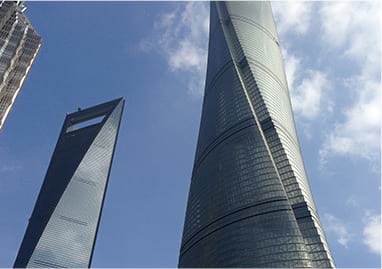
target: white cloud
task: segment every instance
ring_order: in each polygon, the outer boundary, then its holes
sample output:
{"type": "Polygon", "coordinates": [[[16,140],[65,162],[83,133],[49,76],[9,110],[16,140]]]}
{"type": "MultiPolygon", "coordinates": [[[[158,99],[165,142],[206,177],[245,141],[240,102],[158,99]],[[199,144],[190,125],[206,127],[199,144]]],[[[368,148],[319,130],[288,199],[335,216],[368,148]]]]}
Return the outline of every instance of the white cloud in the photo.
{"type": "Polygon", "coordinates": [[[290,53],[285,49],[283,49],[282,52],[284,60],[285,70],[287,78],[288,84],[289,89],[291,90],[294,88],[297,78],[298,74],[301,70],[301,59],[290,53]]]}
{"type": "MultiPolygon", "coordinates": [[[[380,11],[381,4],[377,1],[364,2],[344,1],[340,2],[322,2],[318,3],[298,2],[272,2],[274,12],[278,30],[283,35],[291,33],[303,34],[307,32],[311,24],[314,13],[312,9],[313,4],[319,7],[318,14],[321,24],[319,34],[322,48],[330,53],[334,53],[339,60],[357,71],[336,85],[337,92],[343,88],[344,93],[340,100],[334,100],[327,90],[333,84],[328,79],[325,69],[318,71],[304,65],[301,59],[284,51],[285,64],[294,112],[296,113],[298,121],[315,119],[319,116],[325,115],[335,109],[341,119],[334,123],[326,137],[320,151],[321,164],[325,163],[329,157],[337,155],[351,155],[369,159],[373,165],[378,158],[380,150],[381,96],[380,73],[381,46],[380,11]],[[341,104],[347,103],[351,100],[351,105],[345,107],[341,104]]],[[[337,78],[342,72],[338,72],[337,78]]]]}
{"type": "Polygon", "coordinates": [[[325,231],[333,235],[336,239],[338,243],[345,247],[347,247],[349,243],[353,236],[349,231],[345,224],[339,219],[336,217],[330,214],[326,213],[323,217],[323,226],[325,227],[325,231]]]}
{"type": "Polygon", "coordinates": [[[379,74],[380,62],[380,52],[381,38],[380,34],[381,28],[380,22],[381,5],[379,1],[366,1],[362,2],[346,1],[340,2],[329,2],[323,3],[319,11],[321,19],[322,41],[333,48],[338,49],[344,56],[356,61],[362,65],[363,72],[371,72],[375,74],[379,74]]]}
{"type": "Polygon", "coordinates": [[[272,9],[274,14],[278,32],[282,35],[288,32],[293,32],[298,34],[302,34],[306,33],[310,25],[311,21],[312,14],[312,10],[314,3],[306,1],[285,1],[281,2],[277,1],[272,1],[272,9]]]}
{"type": "Polygon", "coordinates": [[[21,165],[19,161],[15,159],[10,158],[6,158],[9,157],[11,155],[8,148],[4,147],[0,147],[0,175],[3,174],[11,173],[17,171],[21,169],[21,165]]]}
{"type": "Polygon", "coordinates": [[[367,210],[365,216],[363,219],[364,226],[362,230],[362,235],[358,232],[355,234],[351,233],[345,223],[335,216],[327,213],[323,215],[322,222],[324,227],[329,236],[333,236],[339,244],[347,248],[351,241],[357,241],[360,239],[363,244],[368,248],[371,253],[381,254],[381,215],[373,214],[367,210]],[[362,236],[362,240],[360,237],[362,236]]]}
{"type": "Polygon", "coordinates": [[[375,215],[367,214],[365,220],[364,218],[365,225],[363,231],[363,243],[368,247],[371,252],[377,254],[381,255],[381,228],[382,230],[381,223],[381,215],[375,215]]]}
{"type": "Polygon", "coordinates": [[[292,90],[292,103],[295,113],[303,117],[308,119],[312,119],[316,118],[319,114],[321,108],[323,91],[324,89],[328,88],[329,82],[325,74],[319,71],[315,70],[310,70],[307,75],[297,87],[292,90]]]}
{"type": "Polygon", "coordinates": [[[359,208],[360,206],[359,200],[357,196],[356,195],[352,195],[346,199],[345,203],[346,205],[351,207],[354,208],[359,208]]]}
{"type": "Polygon", "coordinates": [[[190,40],[186,39],[181,41],[176,49],[173,50],[169,56],[168,62],[172,70],[190,70],[194,69],[198,70],[202,69],[205,61],[204,57],[201,57],[204,55],[204,51],[200,48],[196,46],[190,40]]]}
{"type": "Polygon", "coordinates": [[[322,98],[326,95],[326,91],[330,86],[330,82],[324,72],[317,70],[309,69],[304,70],[301,59],[285,50],[283,50],[285,64],[285,68],[292,101],[292,106],[295,114],[299,117],[308,120],[312,120],[319,116],[324,104],[327,101],[322,98]]]}
{"type": "Polygon", "coordinates": [[[372,2],[334,2],[322,4],[320,11],[322,26],[322,42],[329,46],[328,49],[337,50],[340,56],[358,69],[357,73],[349,79],[344,80],[344,85],[348,91],[344,93],[345,99],[354,96],[352,105],[342,110],[344,120],[337,122],[332,130],[327,136],[320,153],[321,159],[324,163],[329,156],[336,155],[349,155],[362,157],[371,160],[372,165],[379,158],[380,146],[381,104],[380,65],[381,34],[380,36],[380,3],[376,1],[372,2]]]}
{"type": "Polygon", "coordinates": [[[0,165],[0,173],[6,173],[13,172],[17,171],[21,169],[21,165],[19,164],[14,163],[12,164],[4,164],[0,165]]]}
{"type": "Polygon", "coordinates": [[[205,77],[205,73],[207,61],[207,53],[209,26],[209,8],[207,3],[201,2],[189,2],[182,3],[173,10],[160,16],[154,27],[154,37],[152,41],[143,40],[140,45],[142,50],[146,51],[150,51],[154,49],[158,50],[166,59],[170,70],[176,73],[180,72],[186,74],[187,85],[189,93],[193,95],[200,96],[203,94],[205,77]]]}
{"type": "Polygon", "coordinates": [[[337,154],[341,155],[350,154],[363,157],[373,161],[377,159],[380,153],[380,134],[381,112],[381,91],[379,83],[371,80],[365,81],[365,79],[358,78],[360,79],[352,84],[358,91],[358,96],[356,102],[349,108],[344,111],[345,121],[336,124],[334,130],[328,135],[320,153],[322,158],[326,158],[328,154],[337,154]]]}

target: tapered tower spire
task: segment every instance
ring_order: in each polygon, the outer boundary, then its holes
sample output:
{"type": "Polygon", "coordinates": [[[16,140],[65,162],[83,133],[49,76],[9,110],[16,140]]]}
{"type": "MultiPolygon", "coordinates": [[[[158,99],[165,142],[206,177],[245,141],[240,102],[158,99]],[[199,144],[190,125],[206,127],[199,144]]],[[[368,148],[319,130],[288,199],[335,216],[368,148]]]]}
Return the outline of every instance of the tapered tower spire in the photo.
{"type": "Polygon", "coordinates": [[[90,266],[107,186],[124,104],[124,100],[120,98],[106,103],[72,113],[66,116],[62,129],[42,186],[16,259],[14,267],[19,268],[31,267],[38,268],[85,268],[90,266]]]}
{"type": "Polygon", "coordinates": [[[313,200],[299,147],[280,47],[270,3],[253,1],[243,2],[211,2],[210,17],[210,35],[207,73],[201,123],[189,195],[179,260],[179,267],[334,267],[333,262],[319,220],[313,200]]]}

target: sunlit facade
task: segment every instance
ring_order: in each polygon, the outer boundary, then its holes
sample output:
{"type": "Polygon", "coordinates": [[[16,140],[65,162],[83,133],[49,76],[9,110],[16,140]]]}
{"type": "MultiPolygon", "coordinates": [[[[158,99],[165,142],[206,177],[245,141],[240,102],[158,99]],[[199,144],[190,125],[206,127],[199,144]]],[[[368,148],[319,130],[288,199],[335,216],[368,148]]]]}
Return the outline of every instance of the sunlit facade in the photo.
{"type": "Polygon", "coordinates": [[[19,251],[15,263],[14,267],[19,268],[31,267],[36,268],[85,268],[90,266],[110,171],[124,104],[124,99],[119,99],[72,113],[67,115],[38,197],[19,251]]]}
{"type": "Polygon", "coordinates": [[[0,1],[0,131],[19,92],[25,78],[39,50],[41,43],[41,38],[31,25],[28,19],[24,14],[25,7],[21,1],[0,1]]]}
{"type": "Polygon", "coordinates": [[[212,2],[210,12],[210,34],[207,73],[202,115],[189,195],[179,260],[179,267],[288,267],[335,267],[321,226],[310,189],[298,142],[279,40],[269,2],[234,2],[212,2]]]}

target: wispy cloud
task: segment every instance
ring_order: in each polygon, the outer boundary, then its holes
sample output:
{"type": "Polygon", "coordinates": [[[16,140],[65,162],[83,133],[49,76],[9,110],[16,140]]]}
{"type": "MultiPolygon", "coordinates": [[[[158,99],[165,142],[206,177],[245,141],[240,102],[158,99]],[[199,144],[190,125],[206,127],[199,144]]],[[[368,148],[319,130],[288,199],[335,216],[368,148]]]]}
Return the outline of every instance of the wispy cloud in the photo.
{"type": "Polygon", "coordinates": [[[328,130],[320,151],[321,168],[332,156],[351,156],[367,158],[374,167],[379,157],[380,148],[381,100],[380,68],[381,50],[379,45],[381,41],[380,28],[380,17],[381,5],[378,1],[362,2],[323,2],[319,3],[303,2],[272,2],[274,12],[278,30],[285,41],[289,41],[294,34],[303,35],[309,32],[313,17],[317,16],[320,25],[318,34],[320,45],[329,53],[336,55],[339,61],[349,65],[355,70],[349,77],[343,77],[341,82],[341,70],[333,75],[340,79],[336,81],[337,97],[339,89],[344,93],[340,100],[333,100],[333,93],[327,90],[333,85],[327,74],[328,70],[313,70],[311,65],[305,65],[301,59],[289,52],[294,47],[293,42],[283,42],[282,44],[289,44],[290,48],[283,51],[293,107],[298,121],[302,124],[301,120],[310,121],[328,114],[323,112],[336,112],[337,118],[331,120],[331,126],[327,126],[328,130]],[[313,11],[313,7],[318,7],[318,11],[313,11]]]}
{"type": "Polygon", "coordinates": [[[12,158],[10,153],[10,149],[4,146],[1,146],[0,149],[0,174],[12,173],[21,169],[21,165],[17,159],[12,158]]]}
{"type": "Polygon", "coordinates": [[[312,119],[316,118],[319,114],[322,107],[322,101],[323,91],[328,88],[329,82],[326,76],[323,72],[316,70],[309,70],[306,76],[297,87],[292,90],[292,103],[295,113],[303,117],[308,119],[312,119]]]}
{"type": "MultiPolygon", "coordinates": [[[[347,100],[353,100],[351,105],[347,107],[333,103],[330,90],[333,84],[325,69],[318,70],[304,64],[302,60],[285,49],[283,51],[286,69],[293,107],[299,121],[311,122],[335,109],[336,115],[341,115],[342,120],[333,120],[320,151],[321,165],[329,158],[336,155],[352,155],[375,160],[379,155],[381,110],[380,101],[381,96],[380,85],[380,47],[375,44],[380,44],[379,18],[380,4],[376,2],[349,2],[317,3],[297,1],[295,2],[272,2],[272,6],[279,33],[285,36],[289,34],[303,35],[309,32],[313,17],[318,15],[321,25],[319,29],[320,42],[328,51],[337,52],[340,60],[349,61],[359,68],[359,72],[343,80],[342,85],[335,85],[348,90],[343,98],[347,100]],[[314,7],[319,7],[318,11],[314,11],[314,7]]],[[[208,4],[201,2],[180,3],[173,9],[159,16],[154,26],[152,38],[141,41],[141,48],[146,51],[154,51],[163,55],[170,71],[182,76],[189,93],[194,96],[202,96],[204,87],[207,53],[209,15],[208,4]]]]}
{"type": "MultiPolygon", "coordinates": [[[[310,122],[322,114],[322,110],[330,107],[328,103],[328,90],[331,84],[327,75],[323,70],[317,70],[311,66],[306,66],[301,58],[292,53],[288,46],[289,41],[293,35],[305,35],[310,28],[314,14],[313,9],[316,4],[312,2],[294,1],[283,2],[273,1],[272,6],[278,31],[282,40],[284,62],[293,109],[300,125],[303,126],[304,132],[309,137],[309,130],[310,122]]],[[[294,48],[293,43],[289,47],[294,48]]]]}
{"type": "Polygon", "coordinates": [[[283,55],[285,63],[285,68],[291,96],[292,106],[295,113],[299,118],[307,120],[312,120],[318,117],[323,108],[329,108],[327,95],[331,84],[326,74],[322,71],[304,67],[300,58],[290,53],[285,49],[283,49],[283,55]]]}
{"type": "Polygon", "coordinates": [[[191,95],[198,96],[202,96],[203,93],[207,60],[207,53],[209,26],[209,10],[208,3],[202,2],[189,2],[185,3],[180,3],[177,7],[170,11],[159,16],[154,26],[153,34],[153,38],[149,40],[143,40],[140,45],[144,51],[150,51],[155,50],[165,57],[167,63],[170,70],[175,73],[185,74],[187,76],[186,80],[188,91],[191,95]]]}
{"type": "Polygon", "coordinates": [[[292,90],[294,87],[296,83],[297,77],[300,71],[301,71],[301,67],[302,63],[301,64],[301,59],[296,56],[292,54],[286,49],[282,49],[282,54],[283,54],[285,70],[287,78],[288,84],[289,89],[292,90]]]}
{"type": "Polygon", "coordinates": [[[337,49],[339,53],[348,58],[357,61],[361,65],[362,71],[370,71],[379,73],[380,53],[380,26],[380,19],[381,5],[379,1],[354,2],[354,1],[341,1],[336,2],[326,2],[322,3],[319,12],[321,20],[321,40],[324,44],[329,45],[331,49],[337,49]]]}
{"type": "Polygon", "coordinates": [[[382,230],[381,221],[381,215],[373,215],[369,213],[367,213],[365,218],[364,219],[365,227],[364,225],[363,232],[363,243],[367,246],[370,251],[371,252],[376,254],[381,255],[381,228],[382,230]]]}
{"type": "Polygon", "coordinates": [[[353,236],[349,231],[345,223],[338,218],[333,215],[326,213],[323,217],[323,225],[325,229],[325,230],[328,234],[332,234],[336,239],[337,242],[341,245],[345,247],[347,247],[353,236]]]}
{"type": "Polygon", "coordinates": [[[348,154],[365,158],[374,162],[378,159],[380,152],[380,134],[381,112],[381,93],[380,84],[375,81],[361,79],[352,83],[352,88],[357,88],[357,100],[349,107],[344,110],[345,120],[342,122],[337,122],[332,130],[327,136],[320,153],[321,157],[324,162],[329,155],[346,155],[348,154]]]}
{"type": "Polygon", "coordinates": [[[10,164],[1,164],[0,167],[0,174],[3,173],[8,173],[17,171],[21,169],[21,165],[19,164],[14,163],[10,164]]]}
{"type": "Polygon", "coordinates": [[[348,197],[345,202],[346,205],[351,207],[355,209],[359,208],[360,206],[359,200],[357,196],[356,195],[352,195],[348,197]]]}
{"type": "Polygon", "coordinates": [[[379,156],[380,148],[381,102],[380,65],[380,44],[381,40],[380,29],[380,16],[381,6],[378,1],[370,2],[334,2],[322,4],[319,14],[321,19],[322,42],[331,49],[338,52],[341,57],[358,68],[358,73],[349,78],[344,80],[344,85],[348,91],[344,94],[346,99],[353,95],[353,103],[342,110],[344,121],[338,121],[327,136],[320,153],[323,162],[332,155],[349,155],[367,158],[374,163],[379,156]]]}
{"type": "Polygon", "coordinates": [[[292,32],[298,34],[303,34],[307,32],[311,23],[312,11],[314,4],[313,2],[303,1],[290,1],[286,2],[272,1],[272,9],[274,13],[278,31],[280,35],[282,35],[288,32],[292,32]]]}

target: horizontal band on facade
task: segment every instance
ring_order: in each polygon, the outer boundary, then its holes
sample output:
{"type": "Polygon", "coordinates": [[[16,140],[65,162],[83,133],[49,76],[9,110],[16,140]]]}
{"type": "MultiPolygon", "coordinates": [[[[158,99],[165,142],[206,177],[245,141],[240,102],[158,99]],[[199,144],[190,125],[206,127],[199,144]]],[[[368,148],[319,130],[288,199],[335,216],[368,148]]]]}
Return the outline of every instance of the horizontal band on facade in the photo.
{"type": "MultiPolygon", "coordinates": [[[[253,256],[254,259],[264,258],[266,257],[270,257],[275,255],[279,256],[283,254],[291,254],[293,253],[303,255],[309,255],[307,251],[303,250],[294,250],[292,251],[286,251],[274,252],[258,256],[254,255],[253,256]]],[[[293,258],[291,259],[283,259],[279,261],[281,262],[285,262],[292,261],[296,260],[293,258]]],[[[309,258],[305,259],[300,258],[299,260],[301,260],[312,261],[309,258]]],[[[259,263],[259,265],[262,265],[266,263],[264,263],[259,263]]],[[[300,245],[305,246],[304,242],[300,245]]],[[[273,247],[274,246],[269,246],[269,248],[273,247]]],[[[285,243],[284,245],[286,245],[285,243]]]]}
{"type": "Polygon", "coordinates": [[[47,266],[51,268],[68,268],[66,267],[61,265],[55,264],[57,263],[48,262],[36,259],[33,259],[33,262],[39,265],[46,266],[47,266]]]}
{"type": "Polygon", "coordinates": [[[202,232],[209,227],[221,220],[241,211],[248,209],[265,204],[275,202],[283,201],[287,202],[287,199],[278,199],[276,200],[275,200],[259,203],[242,208],[230,213],[220,217],[214,220],[208,224],[192,235],[182,244],[181,251],[181,256],[197,243],[206,237],[217,231],[222,229],[228,226],[243,220],[262,215],[283,211],[289,211],[292,210],[287,208],[283,209],[273,210],[254,214],[241,218],[223,225],[211,231],[204,235],[195,242],[185,249],[184,249],[188,243],[200,233],[202,232]]]}
{"type": "MultiPolygon", "coordinates": [[[[205,90],[204,97],[205,99],[207,95],[208,97],[209,92],[208,90],[214,87],[219,78],[234,65],[233,62],[232,58],[230,58],[230,60],[223,64],[214,74],[210,80],[209,84],[205,86],[205,90]]],[[[207,80],[206,83],[208,81],[208,77],[207,76],[207,80]]]]}
{"type": "Polygon", "coordinates": [[[83,179],[84,178],[77,178],[76,181],[92,186],[97,186],[97,183],[95,181],[83,179]]]}
{"type": "MultiPolygon", "coordinates": [[[[180,258],[189,250],[194,246],[207,237],[216,232],[231,225],[239,222],[245,220],[258,216],[263,215],[279,212],[285,211],[286,212],[291,210],[289,209],[282,209],[278,210],[275,210],[262,213],[256,214],[239,219],[222,226],[210,232],[203,236],[199,239],[190,245],[190,246],[183,250],[181,249],[180,258]]],[[[292,235],[288,237],[293,237],[300,238],[302,239],[301,235],[292,235]]],[[[261,240],[268,240],[273,238],[265,238],[261,240]]],[[[275,237],[272,239],[278,238],[280,237],[275,237]]]]}
{"type": "MultiPolygon", "coordinates": [[[[278,267],[280,266],[279,262],[285,262],[285,263],[289,262],[298,261],[305,261],[310,263],[311,261],[311,259],[303,259],[299,258],[301,259],[292,259],[284,261],[280,261],[269,263],[270,262],[266,263],[261,263],[257,265],[260,267],[275,267],[271,265],[274,265],[272,264],[278,265],[278,267]]],[[[304,268],[311,268],[311,266],[307,267],[304,268]]]]}
{"type": "MultiPolygon", "coordinates": [[[[246,57],[248,64],[248,68],[251,64],[252,65],[260,69],[271,77],[278,83],[281,88],[287,91],[288,91],[288,89],[287,85],[284,85],[284,84],[277,75],[264,64],[248,55],[245,55],[245,59],[246,57]]],[[[253,79],[256,81],[256,78],[253,79]]],[[[253,76],[252,72],[251,73],[253,76]]]]}
{"type": "MultiPolygon", "coordinates": [[[[272,118],[273,125],[276,132],[278,136],[279,136],[279,135],[278,131],[282,131],[290,140],[297,149],[298,147],[298,146],[297,142],[290,132],[285,128],[283,124],[282,124],[276,120],[272,118]]],[[[268,129],[263,132],[269,131],[267,132],[271,131],[268,129]]],[[[279,137],[277,138],[281,139],[279,137]]],[[[280,144],[282,144],[281,142],[280,144]]]]}
{"type": "Polygon", "coordinates": [[[199,167],[203,161],[208,155],[211,152],[220,144],[234,135],[252,126],[256,126],[256,122],[253,119],[253,117],[249,117],[233,125],[217,136],[212,142],[208,144],[195,162],[195,164],[193,170],[193,174],[199,167]],[[248,124],[247,124],[241,128],[231,133],[228,133],[231,131],[236,127],[242,124],[248,122],[248,124]]]}
{"type": "Polygon", "coordinates": [[[81,225],[86,226],[88,225],[88,223],[83,221],[78,220],[73,218],[61,215],[60,214],[59,218],[66,221],[81,225]]]}
{"type": "Polygon", "coordinates": [[[261,31],[265,34],[274,42],[280,47],[280,45],[278,39],[273,34],[260,24],[253,20],[239,15],[235,15],[231,14],[230,16],[231,20],[236,20],[247,23],[255,27],[261,31]]]}

